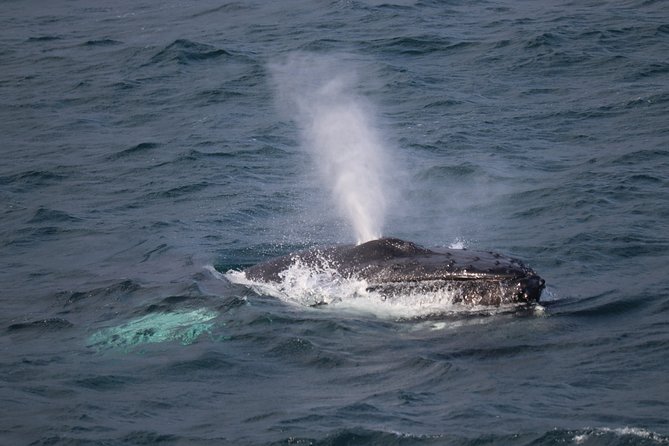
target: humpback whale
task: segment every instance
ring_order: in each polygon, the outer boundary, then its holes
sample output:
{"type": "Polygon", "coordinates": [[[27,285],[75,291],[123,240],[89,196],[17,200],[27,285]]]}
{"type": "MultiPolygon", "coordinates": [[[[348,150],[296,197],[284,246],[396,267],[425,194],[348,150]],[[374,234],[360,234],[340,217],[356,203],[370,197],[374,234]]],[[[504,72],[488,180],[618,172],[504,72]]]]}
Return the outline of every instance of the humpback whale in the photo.
{"type": "Polygon", "coordinates": [[[243,270],[247,279],[255,282],[280,283],[286,271],[293,266],[298,265],[317,271],[322,270],[334,271],[341,277],[346,279],[365,280],[368,292],[376,292],[387,298],[415,293],[446,291],[452,295],[452,302],[468,305],[498,306],[508,304],[529,304],[538,302],[546,282],[519,260],[492,252],[477,252],[464,249],[426,248],[410,242],[395,238],[382,238],[357,245],[341,245],[311,248],[266,261],[243,270]]]}

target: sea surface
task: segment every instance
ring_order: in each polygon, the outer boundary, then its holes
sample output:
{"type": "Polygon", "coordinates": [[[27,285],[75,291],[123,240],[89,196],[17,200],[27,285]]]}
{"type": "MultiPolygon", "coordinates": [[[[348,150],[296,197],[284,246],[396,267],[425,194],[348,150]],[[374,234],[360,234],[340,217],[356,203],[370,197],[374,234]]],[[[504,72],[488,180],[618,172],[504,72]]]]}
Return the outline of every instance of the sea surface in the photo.
{"type": "MultiPolygon", "coordinates": [[[[119,1],[114,2],[7,0],[0,5],[0,445],[669,445],[669,9],[664,1],[359,0],[119,1]],[[327,161],[307,147],[319,136],[304,137],[309,114],[287,104],[277,73],[292,79],[292,93],[336,82],[384,157],[382,165],[354,153],[339,166],[364,168],[357,178],[379,178],[385,206],[377,222],[383,234],[430,246],[455,246],[496,251],[522,259],[547,281],[541,304],[532,309],[470,309],[444,304],[444,311],[421,311],[420,303],[350,305],[317,307],[261,293],[229,279],[239,270],[276,255],[316,245],[357,242],[352,223],[335,199],[327,161]],[[312,74],[305,79],[288,68],[297,66],[312,74]]],[[[338,154],[337,136],[349,135],[346,124],[327,144],[338,154]]]]}

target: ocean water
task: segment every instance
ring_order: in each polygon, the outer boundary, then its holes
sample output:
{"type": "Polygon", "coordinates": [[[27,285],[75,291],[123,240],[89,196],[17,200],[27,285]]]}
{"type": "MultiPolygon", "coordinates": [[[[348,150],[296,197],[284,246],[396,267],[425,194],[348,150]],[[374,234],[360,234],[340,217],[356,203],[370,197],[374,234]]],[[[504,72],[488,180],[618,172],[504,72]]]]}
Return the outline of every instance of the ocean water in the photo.
{"type": "MultiPolygon", "coordinates": [[[[8,0],[0,5],[0,445],[217,445],[222,444],[377,445],[668,445],[669,439],[669,8],[660,0],[534,2],[501,0],[447,1],[119,1],[107,5],[79,0],[48,2],[8,0]],[[342,207],[327,156],[334,151],[348,154],[340,170],[373,180],[372,220],[382,233],[424,244],[494,250],[521,258],[547,280],[542,304],[534,309],[454,309],[425,313],[411,300],[394,309],[380,303],[312,308],[298,300],[283,300],[230,281],[228,272],[310,245],[356,242],[356,229],[342,207]],[[342,104],[357,117],[330,132],[326,151],[311,151],[323,134],[305,132],[305,120],[342,104]],[[314,96],[299,94],[335,79],[338,93],[314,109],[314,96]],[[354,134],[369,136],[374,149],[349,152],[336,138],[354,134]]],[[[347,192],[369,191],[354,180],[347,192]]]]}

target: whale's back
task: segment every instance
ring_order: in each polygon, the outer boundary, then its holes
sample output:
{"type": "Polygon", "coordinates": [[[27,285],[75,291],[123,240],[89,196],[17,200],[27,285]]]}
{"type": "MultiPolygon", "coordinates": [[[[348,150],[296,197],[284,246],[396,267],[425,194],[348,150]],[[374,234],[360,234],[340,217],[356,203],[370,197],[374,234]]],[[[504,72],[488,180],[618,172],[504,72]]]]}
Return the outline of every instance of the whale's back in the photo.
{"type": "Polygon", "coordinates": [[[266,261],[245,270],[246,277],[250,280],[264,282],[281,282],[283,272],[296,265],[316,270],[335,270],[341,277],[367,281],[368,289],[388,296],[423,290],[430,291],[445,289],[454,291],[458,301],[486,305],[499,305],[505,303],[538,301],[545,282],[531,269],[518,260],[492,252],[481,252],[458,249],[428,249],[407,241],[395,238],[384,238],[357,245],[343,245],[313,248],[266,261]]]}

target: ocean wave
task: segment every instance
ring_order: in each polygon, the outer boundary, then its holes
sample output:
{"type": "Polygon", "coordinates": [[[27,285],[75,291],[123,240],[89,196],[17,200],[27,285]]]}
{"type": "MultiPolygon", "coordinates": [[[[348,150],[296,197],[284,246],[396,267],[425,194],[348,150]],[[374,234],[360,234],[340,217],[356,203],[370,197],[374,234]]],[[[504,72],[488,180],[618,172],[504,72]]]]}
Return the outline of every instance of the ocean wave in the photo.
{"type": "Polygon", "coordinates": [[[220,58],[225,58],[234,57],[232,53],[216,47],[212,45],[197,42],[186,39],[177,39],[165,47],[153,56],[150,61],[151,64],[158,64],[166,62],[175,61],[180,64],[189,64],[202,61],[213,60],[220,58]]]}

